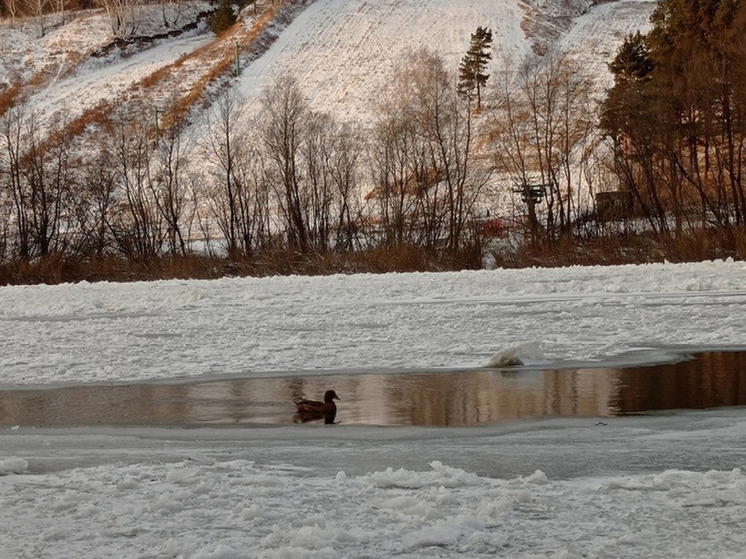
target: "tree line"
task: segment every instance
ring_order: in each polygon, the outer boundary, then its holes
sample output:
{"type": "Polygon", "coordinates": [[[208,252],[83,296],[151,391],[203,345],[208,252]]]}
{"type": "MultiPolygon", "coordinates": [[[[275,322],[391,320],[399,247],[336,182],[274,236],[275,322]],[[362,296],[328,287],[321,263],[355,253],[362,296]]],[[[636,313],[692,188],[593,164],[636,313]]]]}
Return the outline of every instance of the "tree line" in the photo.
{"type": "MultiPolygon", "coordinates": [[[[471,267],[479,267],[487,250],[521,250],[530,242],[553,242],[584,233],[579,218],[589,207],[588,191],[597,183],[598,147],[587,84],[569,59],[539,60],[518,67],[502,62],[486,90],[485,58],[459,77],[434,53],[423,50],[411,53],[391,77],[376,106],[374,120],[363,128],[311,109],[297,83],[288,76],[266,88],[255,118],[248,118],[244,101],[228,90],[216,99],[199,136],[169,124],[169,106],[139,111],[153,117],[122,119],[101,125],[83,152],[66,136],[64,123],[43,137],[30,111],[19,105],[0,118],[0,184],[4,210],[0,217],[0,262],[24,261],[52,254],[80,258],[100,258],[111,254],[142,261],[165,255],[184,256],[198,252],[244,260],[277,249],[312,255],[358,253],[373,249],[393,250],[408,247],[471,267]],[[538,200],[523,191],[533,182],[543,186],[538,200]],[[482,110],[480,96],[486,97],[489,110],[482,110]],[[496,235],[503,236],[499,247],[493,243],[496,235]]],[[[475,33],[473,48],[489,34],[475,33]]]]}
{"type": "Polygon", "coordinates": [[[746,193],[744,189],[744,168],[746,149],[746,6],[738,0],[660,0],[652,17],[652,29],[646,34],[637,33],[627,37],[610,66],[615,82],[602,106],[600,129],[609,141],[613,156],[612,166],[620,188],[630,193],[649,229],[658,235],[679,238],[696,228],[713,230],[719,236],[738,237],[746,223],[746,193]]]}
{"type": "Polygon", "coordinates": [[[470,103],[459,95],[452,77],[438,57],[423,50],[414,54],[392,79],[390,89],[382,95],[373,124],[365,130],[311,109],[296,82],[287,76],[266,89],[256,119],[246,118],[244,101],[228,90],[220,95],[209,112],[201,135],[169,125],[168,106],[153,110],[151,120],[123,119],[98,125],[94,143],[88,135],[85,146],[77,145],[61,122],[56,129],[42,131],[31,109],[18,104],[0,117],[0,261],[7,262],[27,261],[48,256],[90,259],[112,254],[142,261],[166,255],[186,255],[197,252],[245,259],[267,250],[284,250],[306,254],[340,253],[379,247],[415,246],[452,255],[473,249],[480,241],[473,223],[479,212],[477,204],[490,177],[489,166],[478,160],[470,103]]]}
{"type": "Polygon", "coordinates": [[[169,106],[143,111],[154,116],[104,123],[83,150],[64,133],[65,128],[41,131],[30,108],[18,105],[0,117],[0,263],[26,262],[52,255],[64,258],[93,259],[112,255],[136,261],[199,254],[244,261],[277,251],[305,255],[353,255],[372,250],[396,251],[405,248],[456,260],[459,266],[479,267],[488,251],[502,264],[568,263],[593,250],[634,261],[663,257],[677,259],[743,254],[746,207],[743,185],[744,130],[745,8],[732,0],[660,0],[649,33],[628,35],[609,65],[615,83],[602,100],[593,95],[588,77],[576,59],[546,55],[518,64],[499,59],[487,74],[491,31],[479,27],[457,72],[450,72],[441,58],[426,50],[412,53],[392,76],[375,107],[373,121],[363,128],[311,109],[296,81],[287,76],[268,87],[250,119],[244,101],[228,91],[221,93],[208,113],[202,136],[169,124],[169,106]],[[610,212],[600,204],[602,193],[617,203],[610,212]],[[545,260],[519,259],[536,252],[545,260]]]}

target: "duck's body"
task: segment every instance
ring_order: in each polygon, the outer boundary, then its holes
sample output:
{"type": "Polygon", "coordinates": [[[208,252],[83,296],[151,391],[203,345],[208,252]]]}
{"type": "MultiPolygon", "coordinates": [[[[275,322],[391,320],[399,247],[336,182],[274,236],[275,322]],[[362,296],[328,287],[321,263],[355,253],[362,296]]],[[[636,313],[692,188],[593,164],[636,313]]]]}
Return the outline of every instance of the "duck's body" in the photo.
{"type": "Polygon", "coordinates": [[[295,400],[295,404],[298,412],[305,413],[323,413],[331,411],[336,411],[336,405],[334,401],[340,399],[333,390],[329,390],[325,393],[323,401],[318,401],[303,399],[295,400]]]}
{"type": "Polygon", "coordinates": [[[336,414],[337,408],[334,400],[341,400],[332,389],[325,392],[324,401],[318,401],[303,399],[294,401],[298,413],[303,421],[324,418],[326,423],[333,423],[336,414]]]}

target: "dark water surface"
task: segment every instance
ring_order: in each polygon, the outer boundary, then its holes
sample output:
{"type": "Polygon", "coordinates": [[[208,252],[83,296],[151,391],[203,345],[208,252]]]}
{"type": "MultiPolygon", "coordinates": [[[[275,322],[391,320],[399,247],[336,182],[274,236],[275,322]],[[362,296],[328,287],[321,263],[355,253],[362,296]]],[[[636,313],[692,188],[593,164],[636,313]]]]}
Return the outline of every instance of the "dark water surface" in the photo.
{"type": "Polygon", "coordinates": [[[46,389],[0,390],[0,426],[170,425],[291,424],[298,421],[292,401],[298,397],[319,398],[326,389],[333,388],[343,400],[338,403],[337,422],[342,424],[440,426],[469,426],[545,416],[578,416],[605,417],[677,409],[701,409],[714,407],[746,405],[746,352],[716,352],[700,354],[676,363],[642,367],[551,370],[499,370],[481,369],[455,372],[362,374],[218,380],[177,384],[100,385],[46,389]]]}

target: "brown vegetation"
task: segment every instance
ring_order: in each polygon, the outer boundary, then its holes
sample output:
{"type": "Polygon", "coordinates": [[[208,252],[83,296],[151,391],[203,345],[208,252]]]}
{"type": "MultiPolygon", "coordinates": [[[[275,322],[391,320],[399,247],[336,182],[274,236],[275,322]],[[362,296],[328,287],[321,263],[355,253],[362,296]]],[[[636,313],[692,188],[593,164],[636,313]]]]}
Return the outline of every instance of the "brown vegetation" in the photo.
{"type": "MultiPolygon", "coordinates": [[[[30,261],[17,261],[0,264],[0,285],[19,284],[52,284],[83,281],[114,281],[118,282],[178,279],[215,279],[228,276],[324,275],[360,273],[435,272],[483,268],[482,251],[477,246],[454,254],[428,251],[416,246],[405,245],[391,248],[381,246],[347,253],[331,251],[320,254],[270,248],[247,257],[232,258],[193,254],[183,255],[165,255],[144,261],[111,254],[100,258],[73,258],[52,254],[30,261]]],[[[727,234],[714,230],[703,230],[689,234],[685,238],[662,241],[650,235],[604,236],[586,239],[566,239],[556,243],[537,243],[512,249],[500,248],[492,251],[494,266],[504,268],[546,267],[640,264],[655,262],[690,262],[730,258],[743,259],[746,254],[746,229],[741,228],[727,234]]]]}
{"type": "Polygon", "coordinates": [[[17,104],[21,95],[22,89],[20,85],[16,83],[5,89],[0,95],[0,117],[17,104]]]}
{"type": "Polygon", "coordinates": [[[651,233],[615,234],[585,237],[573,237],[550,243],[540,241],[510,249],[502,248],[492,253],[495,266],[509,268],[643,264],[657,262],[693,262],[732,258],[742,261],[746,256],[746,228],[737,228],[732,230],[702,229],[692,230],[678,238],[668,237],[664,238],[651,233]]]}
{"type": "Polygon", "coordinates": [[[178,279],[214,279],[229,276],[322,275],[333,274],[444,271],[481,268],[481,253],[475,251],[449,255],[425,251],[417,247],[405,246],[392,249],[375,248],[351,253],[339,253],[330,251],[324,254],[308,254],[285,250],[265,250],[251,257],[227,258],[191,254],[187,255],[168,255],[143,261],[115,255],[108,255],[101,258],[74,258],[52,254],[33,260],[0,264],[0,285],[29,284],[53,284],[84,281],[113,281],[118,282],[178,279]]]}

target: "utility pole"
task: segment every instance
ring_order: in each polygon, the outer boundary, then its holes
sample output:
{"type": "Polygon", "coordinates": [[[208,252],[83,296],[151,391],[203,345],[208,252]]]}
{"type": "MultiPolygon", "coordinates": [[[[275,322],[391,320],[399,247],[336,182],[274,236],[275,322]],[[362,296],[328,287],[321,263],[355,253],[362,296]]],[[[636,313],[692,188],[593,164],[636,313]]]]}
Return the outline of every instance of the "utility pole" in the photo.
{"type": "Polygon", "coordinates": [[[235,76],[238,77],[240,72],[240,55],[239,57],[240,50],[240,46],[238,40],[236,40],[235,43],[235,76]]]}
{"type": "Polygon", "coordinates": [[[159,145],[160,136],[159,119],[159,113],[163,112],[156,106],[154,106],[155,124],[155,147],[157,148],[159,145]]]}

